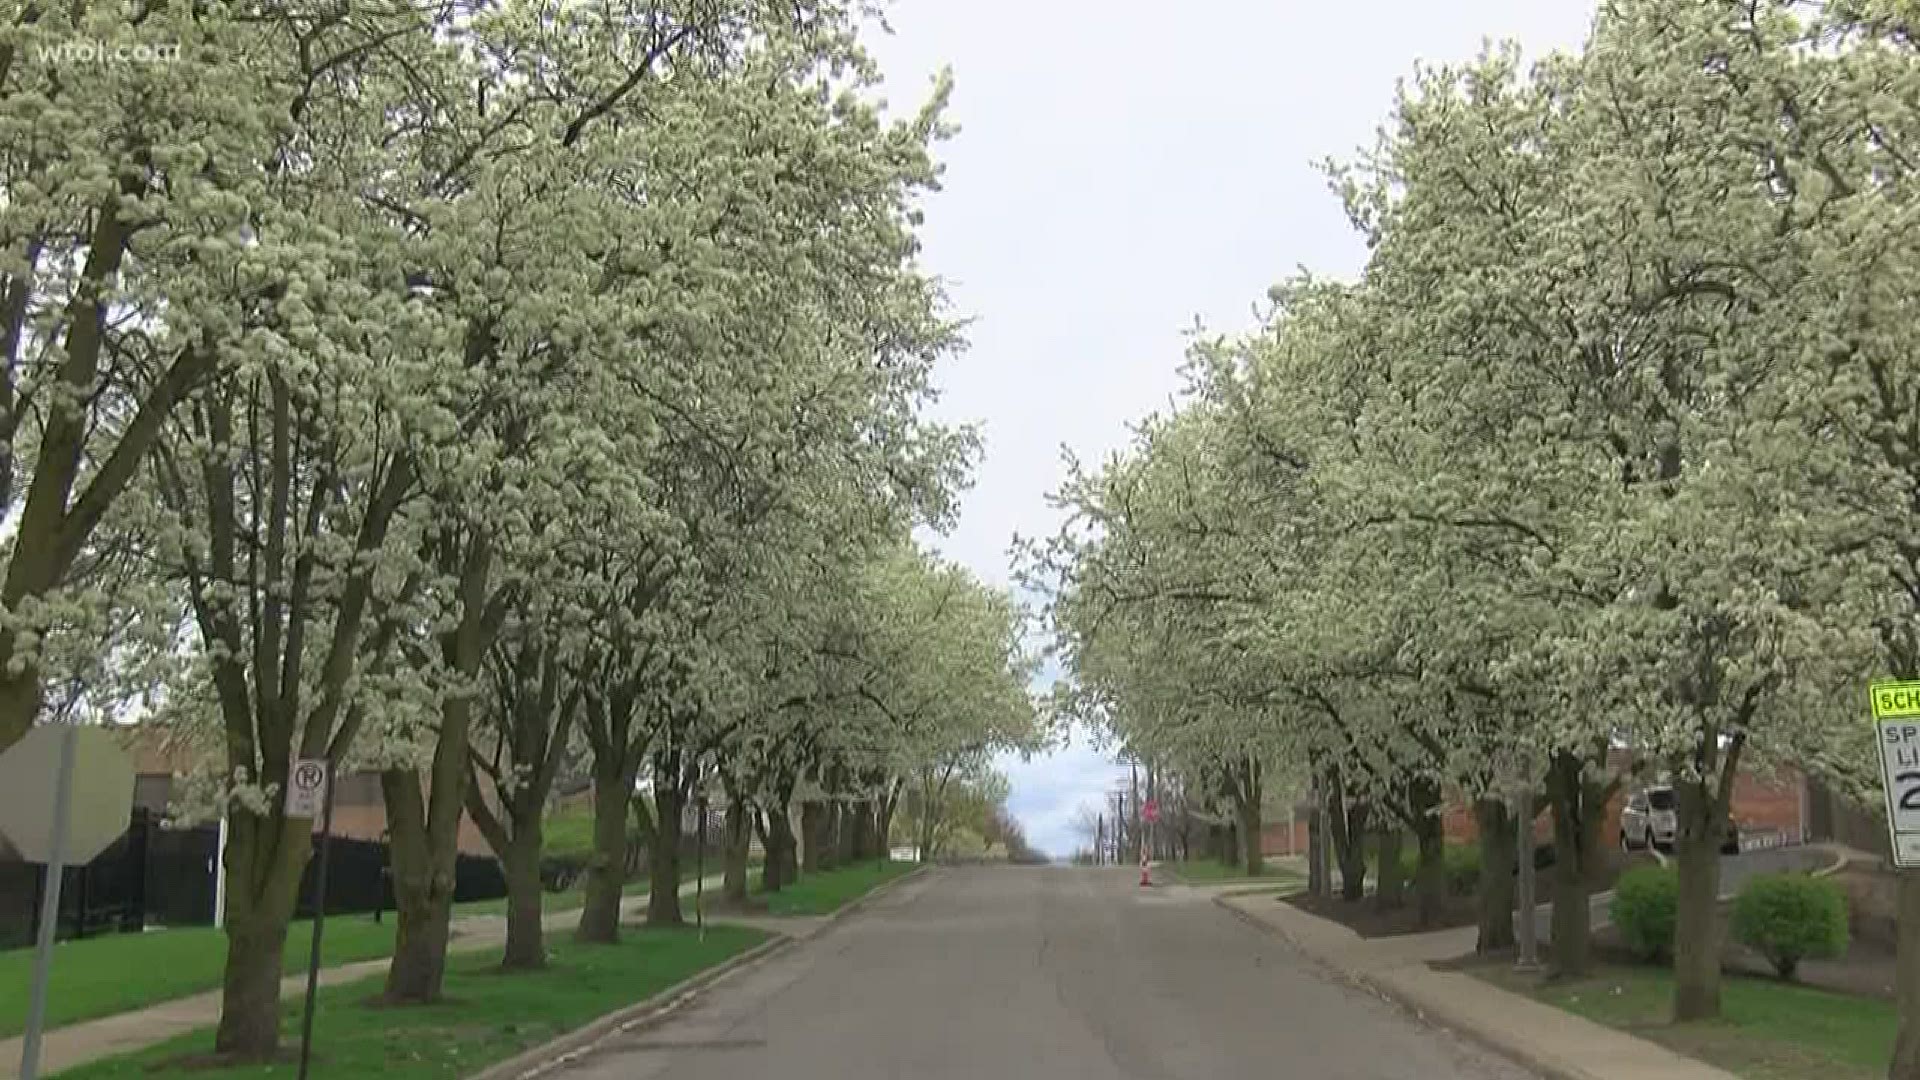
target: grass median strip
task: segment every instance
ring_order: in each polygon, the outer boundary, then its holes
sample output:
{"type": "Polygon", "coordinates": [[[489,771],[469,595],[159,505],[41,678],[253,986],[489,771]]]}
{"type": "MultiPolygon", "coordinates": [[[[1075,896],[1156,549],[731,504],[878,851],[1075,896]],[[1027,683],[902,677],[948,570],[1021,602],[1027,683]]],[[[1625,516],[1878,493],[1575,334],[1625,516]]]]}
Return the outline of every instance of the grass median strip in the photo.
{"type": "Polygon", "coordinates": [[[1164,868],[1183,881],[1195,884],[1223,883],[1240,881],[1257,882],[1291,883],[1299,880],[1297,875],[1282,869],[1269,866],[1259,876],[1249,876],[1241,864],[1231,864],[1211,859],[1198,859],[1164,864],[1164,868]]]}
{"type": "MultiPolygon", "coordinates": [[[[225,932],[211,927],[187,927],[139,933],[116,933],[57,943],[48,998],[50,1028],[144,1007],[215,988],[221,983],[226,951],[225,932]]],[[[390,955],[393,946],[395,919],[390,912],[379,925],[366,916],[332,916],[328,920],[323,942],[323,967],[390,955]]],[[[26,948],[0,952],[0,1038],[21,1034],[27,1009],[34,950],[26,948]]],[[[287,975],[306,970],[311,940],[311,923],[304,921],[293,923],[285,946],[283,964],[287,975]]]]}
{"type": "MultiPolygon", "coordinates": [[[[800,880],[774,893],[761,895],[769,914],[779,916],[814,916],[830,914],[885,882],[909,873],[920,864],[905,861],[871,862],[864,861],[830,870],[801,875],[800,880]]],[[[753,881],[754,892],[759,892],[758,878],[753,881]]]]}
{"type": "MultiPolygon", "coordinates": [[[[334,1080],[378,1076],[385,1080],[453,1080],[534,1047],[626,1005],[637,1002],[743,952],[766,939],[766,933],[744,926],[710,925],[703,940],[693,929],[627,929],[618,946],[577,945],[559,934],[549,938],[550,966],[541,972],[509,974],[498,972],[499,953],[492,949],[451,958],[442,1003],[426,1006],[390,1008],[374,1003],[382,982],[376,977],[321,989],[315,1025],[315,1079],[334,1080]]],[[[174,1062],[211,1051],[212,1029],[203,1029],[128,1055],[100,1061],[59,1074],[62,1080],[128,1080],[217,1075],[224,1080],[260,1080],[290,1075],[287,1064],[224,1068],[216,1072],[174,1062]]],[[[283,1002],[283,1040],[297,1047],[301,1003],[297,998],[283,1002]]]]}
{"type": "MultiPolygon", "coordinates": [[[[50,989],[48,1026],[52,1028],[147,1007],[220,987],[227,945],[224,931],[210,927],[178,927],[138,933],[104,933],[92,938],[57,943],[50,989]]],[[[393,949],[396,915],[388,910],[379,924],[368,915],[330,915],[323,942],[323,968],[389,956],[393,949]]],[[[34,952],[24,948],[0,952],[0,1038],[19,1035],[24,1025],[34,952]]],[[[303,920],[291,924],[283,955],[284,975],[304,973],[310,952],[311,922],[303,920]]],[[[544,913],[550,916],[580,909],[584,893],[577,890],[543,896],[544,913]]],[[[455,904],[454,916],[505,916],[506,898],[455,904]]],[[[645,895],[647,884],[644,878],[626,885],[626,896],[645,895]]]]}
{"type": "Polygon", "coordinates": [[[1675,1025],[1669,1021],[1673,990],[1672,972],[1654,967],[1605,966],[1589,979],[1547,982],[1517,974],[1503,965],[1471,968],[1479,977],[1610,1027],[1641,1037],[1751,1080],[1794,1080],[1814,1076],[1836,1080],[1867,1080],[1884,1076],[1898,1025],[1892,1002],[1756,978],[1728,975],[1723,984],[1723,1019],[1716,1021],[1675,1025]]]}

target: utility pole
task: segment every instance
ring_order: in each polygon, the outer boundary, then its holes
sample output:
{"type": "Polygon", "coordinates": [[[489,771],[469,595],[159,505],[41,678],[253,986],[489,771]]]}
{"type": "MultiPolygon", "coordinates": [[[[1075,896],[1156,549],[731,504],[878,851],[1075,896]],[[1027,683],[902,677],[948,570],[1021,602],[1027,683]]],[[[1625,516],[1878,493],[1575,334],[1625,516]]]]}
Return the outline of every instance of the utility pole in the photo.
{"type": "Polygon", "coordinates": [[[1331,827],[1332,798],[1328,792],[1322,790],[1319,794],[1318,811],[1320,842],[1320,862],[1322,866],[1322,881],[1325,898],[1332,899],[1337,893],[1333,878],[1337,862],[1333,848],[1333,835],[1331,827]]]}
{"type": "Polygon", "coordinates": [[[1133,809],[1132,832],[1132,849],[1129,854],[1138,860],[1142,840],[1141,819],[1141,803],[1139,791],[1139,773],[1137,760],[1129,763],[1130,773],[1130,787],[1133,809]]]}
{"type": "MultiPolygon", "coordinates": [[[[1153,821],[1145,822],[1143,836],[1149,859],[1158,857],[1157,845],[1159,838],[1154,834],[1158,831],[1152,828],[1153,821]]],[[[1143,803],[1154,802],[1156,798],[1154,770],[1150,762],[1145,764],[1145,783],[1143,803]]]]}

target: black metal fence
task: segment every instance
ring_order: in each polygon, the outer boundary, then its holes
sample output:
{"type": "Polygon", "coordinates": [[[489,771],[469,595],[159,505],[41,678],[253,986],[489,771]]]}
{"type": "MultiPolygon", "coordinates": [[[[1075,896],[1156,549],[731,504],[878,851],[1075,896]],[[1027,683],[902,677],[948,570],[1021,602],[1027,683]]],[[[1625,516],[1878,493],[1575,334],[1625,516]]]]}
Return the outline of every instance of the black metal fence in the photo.
{"type": "Polygon", "coordinates": [[[1808,776],[1807,830],[1810,839],[1837,843],[1888,859],[1892,857],[1884,810],[1878,805],[1864,805],[1816,776],[1808,776]]]}
{"type": "MultiPolygon", "coordinates": [[[[57,935],[64,940],[115,931],[137,932],[153,926],[211,925],[214,915],[218,829],[214,826],[180,829],[163,827],[158,815],[136,808],[127,833],[87,866],[65,869],[57,935]]],[[[329,914],[377,912],[393,906],[385,843],[335,837],[330,844],[327,910],[329,914]]],[[[0,862],[0,949],[30,945],[37,924],[44,880],[42,866],[17,862],[0,862]]],[[[462,854],[457,862],[455,902],[490,899],[506,895],[504,879],[494,858],[462,854]]],[[[299,916],[312,915],[311,892],[318,861],[309,861],[300,889],[299,916]]]]}

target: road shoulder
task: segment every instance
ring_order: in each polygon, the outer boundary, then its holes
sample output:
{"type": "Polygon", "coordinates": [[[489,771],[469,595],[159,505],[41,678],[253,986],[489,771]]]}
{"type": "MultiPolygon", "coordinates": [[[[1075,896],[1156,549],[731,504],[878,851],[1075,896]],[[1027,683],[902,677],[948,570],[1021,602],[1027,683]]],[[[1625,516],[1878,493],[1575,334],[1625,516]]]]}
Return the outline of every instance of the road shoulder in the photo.
{"type": "Polygon", "coordinates": [[[932,868],[924,864],[899,876],[888,879],[825,916],[710,918],[712,924],[736,923],[764,930],[774,935],[760,945],[637,1002],[622,1007],[539,1046],[533,1047],[474,1075],[470,1080],[531,1080],[575,1063],[601,1049],[608,1041],[661,1022],[724,981],[799,944],[819,936],[893,890],[926,876],[932,868]]]}

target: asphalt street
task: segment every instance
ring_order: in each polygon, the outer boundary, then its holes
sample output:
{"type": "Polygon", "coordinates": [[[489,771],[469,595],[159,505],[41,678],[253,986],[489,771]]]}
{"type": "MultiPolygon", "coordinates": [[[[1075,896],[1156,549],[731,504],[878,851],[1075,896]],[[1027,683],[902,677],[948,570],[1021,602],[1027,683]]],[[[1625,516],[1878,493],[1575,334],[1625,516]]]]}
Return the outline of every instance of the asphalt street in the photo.
{"type": "Polygon", "coordinates": [[[731,977],[655,1026],[617,1037],[555,1076],[571,1080],[756,1080],[776,1076],[786,1080],[1236,1080],[1261,1075],[1316,1080],[1521,1080],[1528,1074],[1331,977],[1282,942],[1214,905],[1207,891],[1174,885],[1141,890],[1129,871],[1062,868],[948,868],[920,876],[825,933],[731,977]]]}

